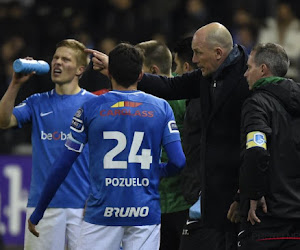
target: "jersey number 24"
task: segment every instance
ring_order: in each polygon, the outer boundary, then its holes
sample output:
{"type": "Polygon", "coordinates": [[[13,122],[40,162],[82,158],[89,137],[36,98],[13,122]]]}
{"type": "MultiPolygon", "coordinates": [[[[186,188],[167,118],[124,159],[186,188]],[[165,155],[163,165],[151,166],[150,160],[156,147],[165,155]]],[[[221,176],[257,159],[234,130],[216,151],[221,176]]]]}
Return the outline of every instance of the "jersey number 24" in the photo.
{"type": "Polygon", "coordinates": [[[122,132],[116,131],[103,131],[103,139],[113,139],[118,141],[117,145],[107,153],[104,157],[104,169],[127,169],[127,163],[141,163],[141,169],[150,169],[150,165],[152,162],[151,149],[142,149],[141,155],[137,155],[142,143],[144,135],[144,132],[135,132],[134,135],[127,161],[116,161],[112,159],[120,153],[126,148],[127,142],[126,136],[122,132]]]}

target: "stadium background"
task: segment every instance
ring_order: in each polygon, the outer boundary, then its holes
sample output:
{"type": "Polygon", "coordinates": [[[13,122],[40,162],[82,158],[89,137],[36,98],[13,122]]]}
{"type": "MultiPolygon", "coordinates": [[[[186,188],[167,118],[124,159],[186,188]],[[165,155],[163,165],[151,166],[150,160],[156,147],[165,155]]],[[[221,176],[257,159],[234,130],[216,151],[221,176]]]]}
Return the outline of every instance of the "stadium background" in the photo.
{"type": "MultiPolygon", "coordinates": [[[[87,0],[45,0],[41,1],[35,0],[0,0],[0,98],[4,94],[10,81],[12,72],[12,64],[15,59],[30,56],[50,62],[57,42],[66,38],[74,38],[84,43],[88,47],[107,52],[120,41],[127,41],[133,44],[152,39],[160,40],[166,43],[171,50],[179,39],[185,36],[192,35],[198,27],[213,21],[222,22],[231,32],[235,41],[250,49],[257,41],[260,33],[263,32],[270,18],[284,24],[285,20],[278,20],[278,6],[283,2],[288,3],[292,12],[287,13],[287,17],[291,17],[298,25],[296,32],[300,32],[299,13],[293,11],[299,9],[300,2],[293,0],[254,0],[250,1],[238,0],[87,0]]],[[[0,250],[5,249],[15,250],[22,249],[24,230],[25,210],[30,180],[31,160],[30,125],[20,130],[13,129],[0,132],[0,231],[4,244],[0,246],[0,250]]],[[[36,76],[23,86],[18,96],[16,103],[18,103],[33,93],[46,91],[53,88],[49,74],[41,76],[36,76]]],[[[80,82],[81,86],[91,91],[109,87],[109,83],[106,78],[99,75],[89,67],[80,82]]],[[[296,54],[294,65],[299,63],[300,54],[296,54]]],[[[300,51],[300,45],[299,40],[296,49],[300,51]]],[[[298,68],[294,78],[298,79],[298,68]]]]}

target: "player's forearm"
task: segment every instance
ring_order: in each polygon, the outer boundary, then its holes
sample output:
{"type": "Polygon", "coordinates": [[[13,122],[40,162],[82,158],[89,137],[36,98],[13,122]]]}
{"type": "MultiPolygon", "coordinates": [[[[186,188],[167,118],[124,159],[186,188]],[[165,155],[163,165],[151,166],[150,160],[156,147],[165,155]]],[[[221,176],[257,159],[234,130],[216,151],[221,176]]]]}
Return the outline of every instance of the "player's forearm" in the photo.
{"type": "Polygon", "coordinates": [[[161,177],[165,177],[172,176],[180,172],[184,167],[186,163],[186,159],[182,149],[181,142],[179,141],[174,141],[164,146],[165,149],[169,160],[168,163],[162,163],[161,166],[161,177]]]}
{"type": "Polygon", "coordinates": [[[15,103],[16,98],[19,90],[20,89],[20,85],[18,85],[11,83],[8,88],[6,92],[2,98],[0,102],[0,128],[6,128],[10,126],[12,114],[15,103]]]}

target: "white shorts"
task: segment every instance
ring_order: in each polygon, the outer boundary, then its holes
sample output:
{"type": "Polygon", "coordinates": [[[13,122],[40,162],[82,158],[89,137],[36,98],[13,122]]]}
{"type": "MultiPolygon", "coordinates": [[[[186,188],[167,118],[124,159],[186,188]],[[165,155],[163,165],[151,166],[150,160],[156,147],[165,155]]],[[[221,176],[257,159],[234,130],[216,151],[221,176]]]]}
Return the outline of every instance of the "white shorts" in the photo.
{"type": "Polygon", "coordinates": [[[34,210],[35,209],[31,207],[27,208],[26,215],[25,233],[25,237],[24,250],[62,250],[67,249],[72,250],[76,249],[77,245],[77,241],[79,237],[82,223],[83,221],[83,209],[63,208],[47,208],[42,219],[35,228],[40,233],[39,237],[34,236],[28,229],[28,219],[34,210]]]}
{"type": "Polygon", "coordinates": [[[77,250],[120,250],[121,244],[123,250],[158,250],[160,243],[160,224],[156,225],[136,226],[104,226],[92,224],[83,221],[80,237],[78,242],[78,246],[77,250]]]}

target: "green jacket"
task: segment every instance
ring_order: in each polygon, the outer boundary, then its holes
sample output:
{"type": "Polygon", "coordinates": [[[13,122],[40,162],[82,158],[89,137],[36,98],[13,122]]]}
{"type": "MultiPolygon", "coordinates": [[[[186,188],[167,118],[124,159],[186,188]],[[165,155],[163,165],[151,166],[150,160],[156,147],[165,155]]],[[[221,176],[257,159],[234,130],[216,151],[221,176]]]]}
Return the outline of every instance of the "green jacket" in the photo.
{"type": "MultiPolygon", "coordinates": [[[[171,213],[185,210],[189,208],[190,206],[185,200],[182,194],[181,187],[180,174],[178,175],[166,178],[162,178],[160,184],[159,189],[160,195],[161,213],[171,213]]],[[[182,138],[183,121],[184,119],[186,103],[185,100],[174,100],[172,101],[168,101],[173,110],[176,122],[180,132],[182,138]]],[[[163,162],[167,162],[168,160],[167,156],[165,151],[163,149],[161,160],[163,162]]]]}

